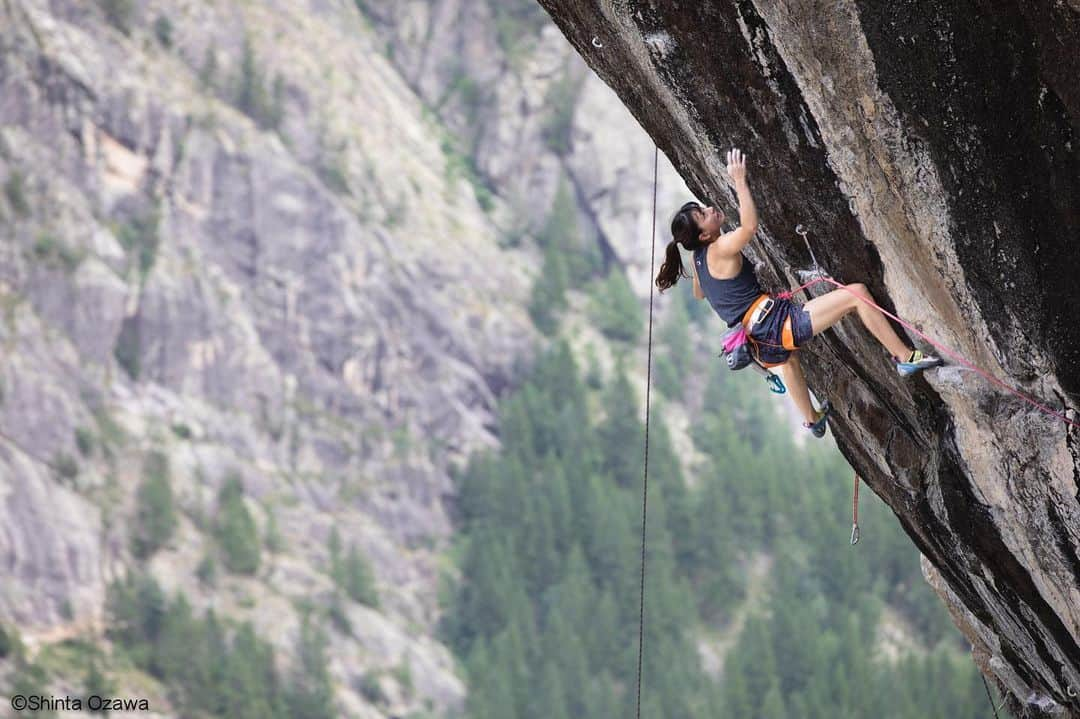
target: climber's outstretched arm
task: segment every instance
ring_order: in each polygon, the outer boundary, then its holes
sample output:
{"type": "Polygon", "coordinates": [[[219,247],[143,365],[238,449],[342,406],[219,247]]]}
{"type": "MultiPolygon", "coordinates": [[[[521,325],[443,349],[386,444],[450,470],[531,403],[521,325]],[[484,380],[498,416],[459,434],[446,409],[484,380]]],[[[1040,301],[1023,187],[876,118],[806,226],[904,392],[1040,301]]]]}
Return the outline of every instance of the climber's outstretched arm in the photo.
{"type": "Polygon", "coordinates": [[[720,252],[726,256],[733,256],[739,253],[754,235],[757,229],[758,219],[757,211],[749,189],[746,174],[746,159],[742,152],[735,148],[727,153],[727,170],[734,183],[738,199],[740,226],[733,231],[722,235],[717,241],[720,252]]]}

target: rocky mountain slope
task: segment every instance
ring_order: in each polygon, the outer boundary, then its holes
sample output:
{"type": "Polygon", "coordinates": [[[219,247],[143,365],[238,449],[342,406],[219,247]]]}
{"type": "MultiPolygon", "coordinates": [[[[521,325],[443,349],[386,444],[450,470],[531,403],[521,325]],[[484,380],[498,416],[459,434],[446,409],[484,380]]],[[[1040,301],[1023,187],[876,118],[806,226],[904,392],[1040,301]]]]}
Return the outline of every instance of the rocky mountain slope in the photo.
{"type": "MultiPolygon", "coordinates": [[[[763,229],[751,249],[774,286],[797,284],[796,270],[810,266],[809,255],[793,228],[806,224],[818,259],[840,281],[864,282],[883,304],[981,367],[1071,417],[1080,387],[1076,323],[1069,320],[1080,236],[1079,104],[1074,79],[1080,69],[1080,7],[1074,2],[837,2],[712,1],[695,4],[540,0],[572,43],[647,129],[696,193],[730,208],[734,200],[723,166],[724,149],[735,145],[749,153],[763,229]]],[[[883,352],[852,319],[807,350],[812,387],[841,406],[834,425],[843,452],[864,479],[889,503],[926,559],[924,571],[971,642],[981,671],[1005,689],[1018,716],[1080,716],[1080,487],[1075,440],[1066,423],[1003,391],[961,366],[946,367],[912,383],[899,380],[883,352]]]]}
{"type": "MultiPolygon", "coordinates": [[[[433,638],[450,525],[443,498],[451,489],[449,469],[477,448],[491,446],[494,400],[532,355],[537,339],[524,309],[540,261],[527,238],[543,221],[561,181],[572,187],[589,240],[602,243],[610,260],[627,261],[637,292],[646,292],[653,144],[551,26],[526,34],[523,48],[491,47],[500,17],[484,3],[273,2],[243,3],[5,0],[0,5],[0,294],[0,497],[0,623],[17,627],[31,651],[66,637],[101,636],[110,582],[144,568],[169,592],[184,590],[193,606],[252,624],[286,656],[294,649],[305,607],[330,607],[334,593],[328,546],[333,526],[372,563],[380,608],[351,603],[344,609],[354,636],[332,632],[329,656],[341,706],[358,717],[460,705],[465,689],[450,654],[433,638]],[[239,478],[245,506],[262,537],[275,537],[256,572],[203,582],[226,484],[239,478]],[[158,456],[168,469],[179,521],[168,542],[144,561],[132,555],[141,482],[158,456]],[[379,676],[389,704],[376,708],[358,687],[367,676],[379,676]],[[409,667],[414,688],[394,679],[409,667]]],[[[686,188],[665,162],[661,201],[680,201],[686,188]]]]}

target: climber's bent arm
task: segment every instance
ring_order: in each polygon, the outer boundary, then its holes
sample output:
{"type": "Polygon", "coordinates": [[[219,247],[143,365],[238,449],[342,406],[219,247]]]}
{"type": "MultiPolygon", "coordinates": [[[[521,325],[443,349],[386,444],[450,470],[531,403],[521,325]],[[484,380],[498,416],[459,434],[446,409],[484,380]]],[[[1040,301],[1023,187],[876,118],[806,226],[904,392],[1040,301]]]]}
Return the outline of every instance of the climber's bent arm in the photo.
{"type": "Polygon", "coordinates": [[[758,219],[756,208],[745,177],[734,181],[739,204],[740,226],[731,232],[723,235],[717,241],[721,253],[726,256],[733,256],[738,254],[754,235],[757,229],[758,219]]]}

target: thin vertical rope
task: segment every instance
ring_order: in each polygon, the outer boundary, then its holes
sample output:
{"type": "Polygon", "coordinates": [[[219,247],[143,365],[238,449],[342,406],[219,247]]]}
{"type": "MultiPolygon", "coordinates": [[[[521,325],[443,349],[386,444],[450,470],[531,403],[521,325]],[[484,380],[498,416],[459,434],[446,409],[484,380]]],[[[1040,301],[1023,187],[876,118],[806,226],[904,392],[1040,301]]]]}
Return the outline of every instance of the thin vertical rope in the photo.
{"type": "Polygon", "coordinates": [[[994,712],[995,719],[999,719],[998,709],[994,702],[988,685],[984,676],[980,670],[980,677],[982,680],[989,701],[992,708],[994,712]]]}
{"type": "Polygon", "coordinates": [[[650,404],[654,290],[653,277],[655,273],[656,221],[659,146],[654,151],[654,180],[652,214],[652,239],[649,281],[650,281],[647,366],[645,404],[644,473],[642,502],[640,582],[639,637],[637,672],[636,718],[640,719],[641,715],[642,676],[644,631],[646,540],[647,496],[648,486],[650,404]]]}

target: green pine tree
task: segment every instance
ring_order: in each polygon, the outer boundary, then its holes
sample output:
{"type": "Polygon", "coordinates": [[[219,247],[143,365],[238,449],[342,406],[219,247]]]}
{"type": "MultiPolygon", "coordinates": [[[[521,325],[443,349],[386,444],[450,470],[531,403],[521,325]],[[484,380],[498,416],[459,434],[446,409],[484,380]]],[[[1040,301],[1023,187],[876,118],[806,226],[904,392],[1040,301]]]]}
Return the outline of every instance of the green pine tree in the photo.
{"type": "Polygon", "coordinates": [[[634,390],[624,372],[619,372],[604,391],[603,405],[606,416],[597,429],[597,439],[600,444],[604,467],[621,487],[640,487],[643,478],[642,457],[638,450],[642,445],[644,438],[644,425],[634,390]]]}
{"type": "Polygon", "coordinates": [[[171,537],[177,526],[177,520],[171,486],[169,465],[167,457],[159,452],[152,452],[144,463],[143,480],[139,487],[136,498],[136,509],[132,539],[132,551],[139,559],[145,559],[165,545],[171,537]]]}
{"type": "Polygon", "coordinates": [[[778,684],[774,681],[769,690],[766,694],[762,703],[761,714],[762,719],[788,719],[790,715],[782,697],[778,684]]]}
{"type": "Polygon", "coordinates": [[[217,520],[216,536],[223,555],[224,564],[229,571],[238,574],[255,574],[259,568],[261,555],[261,544],[255,523],[245,504],[242,485],[238,477],[234,475],[226,481],[219,495],[219,508],[217,520]]]}
{"type": "Polygon", "coordinates": [[[630,286],[625,274],[620,268],[613,268],[603,281],[592,285],[589,304],[589,315],[598,329],[612,340],[630,343],[634,343],[640,338],[644,325],[643,313],[640,305],[630,286]]]}
{"type": "Polygon", "coordinates": [[[544,259],[541,271],[535,280],[529,305],[529,312],[536,327],[546,335],[553,335],[558,327],[558,316],[568,305],[566,294],[568,280],[565,257],[557,248],[549,247],[544,251],[544,259]]]}
{"type": "Polygon", "coordinates": [[[355,546],[351,546],[344,565],[344,588],[348,596],[354,601],[376,608],[380,605],[375,585],[374,573],[369,563],[359,552],[355,546]]]}
{"type": "Polygon", "coordinates": [[[290,717],[296,717],[304,719],[331,719],[337,715],[334,703],[334,691],[326,660],[326,638],[324,633],[312,624],[306,616],[302,624],[298,650],[298,662],[287,691],[286,703],[290,717]]]}
{"type": "Polygon", "coordinates": [[[150,670],[153,675],[186,685],[193,684],[196,678],[193,674],[191,661],[195,654],[198,636],[190,605],[184,595],[180,594],[168,607],[162,622],[162,629],[154,644],[152,661],[150,670]]]}
{"type": "Polygon", "coordinates": [[[345,585],[345,575],[344,564],[342,554],[342,543],[339,531],[335,525],[331,530],[328,540],[328,547],[330,566],[329,572],[331,577],[336,585],[341,586],[345,585]]]}

